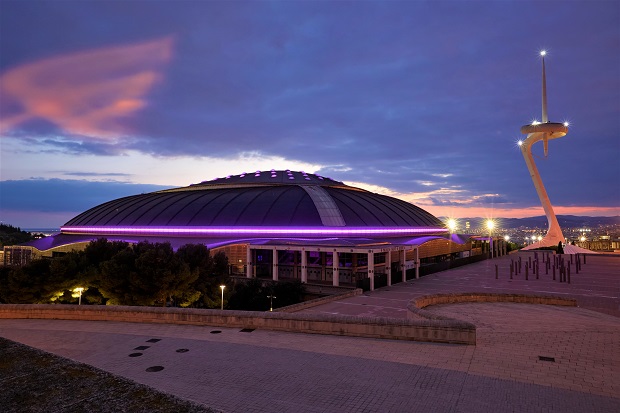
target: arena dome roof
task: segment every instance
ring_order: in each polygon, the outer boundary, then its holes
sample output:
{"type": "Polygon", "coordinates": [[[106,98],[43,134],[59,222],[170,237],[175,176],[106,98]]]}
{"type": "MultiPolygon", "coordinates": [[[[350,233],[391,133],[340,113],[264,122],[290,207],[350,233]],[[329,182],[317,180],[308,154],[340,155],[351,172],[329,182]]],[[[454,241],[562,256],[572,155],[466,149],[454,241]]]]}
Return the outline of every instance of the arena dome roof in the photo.
{"type": "Polygon", "coordinates": [[[271,170],[233,175],[184,187],[131,196],[110,201],[90,209],[70,220],[62,228],[62,233],[86,233],[98,228],[143,228],[231,228],[235,227],[266,228],[302,227],[307,228],[422,228],[435,231],[445,228],[444,224],[433,215],[410,203],[391,197],[349,186],[339,181],[313,174],[301,172],[271,170]]]}

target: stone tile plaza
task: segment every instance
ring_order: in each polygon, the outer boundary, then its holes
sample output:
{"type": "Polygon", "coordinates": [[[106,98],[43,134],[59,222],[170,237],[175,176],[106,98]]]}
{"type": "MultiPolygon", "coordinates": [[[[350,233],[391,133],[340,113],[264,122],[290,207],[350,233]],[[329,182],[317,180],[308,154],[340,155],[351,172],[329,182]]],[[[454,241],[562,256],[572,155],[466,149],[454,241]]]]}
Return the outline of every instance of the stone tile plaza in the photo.
{"type": "Polygon", "coordinates": [[[527,262],[534,252],[521,252],[437,273],[303,310],[308,315],[406,318],[408,304],[417,298],[436,294],[475,293],[561,297],[575,301],[576,306],[559,306],[535,304],[466,302],[429,306],[424,310],[435,315],[473,323],[476,328],[476,345],[453,344],[301,333],[192,325],[41,319],[0,319],[0,336],[87,364],[194,402],[227,412],[614,412],[620,411],[620,299],[619,256],[589,255],[578,274],[573,273],[569,284],[543,271],[526,279],[523,272],[510,276],[510,265],[517,259],[527,262]]]}

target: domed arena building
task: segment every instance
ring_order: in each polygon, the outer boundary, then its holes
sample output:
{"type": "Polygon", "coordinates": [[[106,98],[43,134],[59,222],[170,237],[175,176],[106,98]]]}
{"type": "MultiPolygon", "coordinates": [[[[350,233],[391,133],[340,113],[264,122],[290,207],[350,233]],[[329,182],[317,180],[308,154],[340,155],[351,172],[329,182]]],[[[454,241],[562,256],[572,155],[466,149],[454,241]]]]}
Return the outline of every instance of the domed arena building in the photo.
{"type": "Polygon", "coordinates": [[[483,252],[470,237],[452,234],[438,218],[413,204],[395,198],[366,191],[323,176],[302,172],[270,170],[230,176],[183,187],[115,199],[87,210],[67,222],[58,234],[28,243],[32,257],[57,255],[75,249],[82,249],[91,241],[102,238],[136,243],[146,240],[150,242],[170,242],[174,249],[186,244],[203,244],[213,251],[223,251],[229,259],[230,273],[249,277],[266,277],[274,280],[299,279],[303,283],[316,283],[337,286],[360,286],[370,290],[418,276],[421,264],[474,255],[483,252]]]}

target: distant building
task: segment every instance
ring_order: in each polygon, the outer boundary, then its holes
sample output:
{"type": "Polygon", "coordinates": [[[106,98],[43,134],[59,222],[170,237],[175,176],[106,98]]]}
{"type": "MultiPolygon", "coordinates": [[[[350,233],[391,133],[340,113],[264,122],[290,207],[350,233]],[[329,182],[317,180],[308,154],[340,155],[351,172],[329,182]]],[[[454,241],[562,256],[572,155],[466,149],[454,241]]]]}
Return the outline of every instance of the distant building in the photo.
{"type": "MultiPolygon", "coordinates": [[[[426,211],[408,202],[349,186],[329,178],[302,172],[272,170],[231,176],[184,187],[116,199],[90,209],[67,222],[58,234],[5,250],[10,257],[8,264],[22,263],[25,255],[30,254],[29,258],[51,256],[74,249],[82,249],[91,241],[101,238],[137,243],[144,240],[152,242],[170,242],[175,249],[185,244],[200,243],[215,251],[223,251],[229,259],[231,273],[251,277],[267,277],[273,279],[297,279],[305,283],[321,283],[335,286],[356,285],[369,289],[405,280],[409,270],[409,277],[418,276],[424,266],[462,258],[480,257],[488,251],[488,240],[451,233],[441,221],[426,211]]],[[[493,241],[495,256],[505,254],[505,242],[499,238],[493,241]]]]}

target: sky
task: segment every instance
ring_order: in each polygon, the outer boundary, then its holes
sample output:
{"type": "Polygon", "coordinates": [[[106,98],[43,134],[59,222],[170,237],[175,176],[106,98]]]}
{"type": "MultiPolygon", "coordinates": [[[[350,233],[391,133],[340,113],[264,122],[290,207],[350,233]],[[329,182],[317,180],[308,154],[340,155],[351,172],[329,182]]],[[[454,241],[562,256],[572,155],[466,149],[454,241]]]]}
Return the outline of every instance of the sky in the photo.
{"type": "Polygon", "coordinates": [[[541,118],[541,52],[544,48],[550,121],[571,123],[568,136],[550,141],[548,157],[544,157],[541,143],[534,145],[535,160],[557,215],[620,216],[620,1],[192,1],[63,1],[1,0],[0,11],[0,221],[24,228],[58,227],[82,211],[112,199],[256,170],[287,169],[311,172],[412,202],[437,216],[517,218],[544,214],[518,145],[521,126],[541,118]]]}

